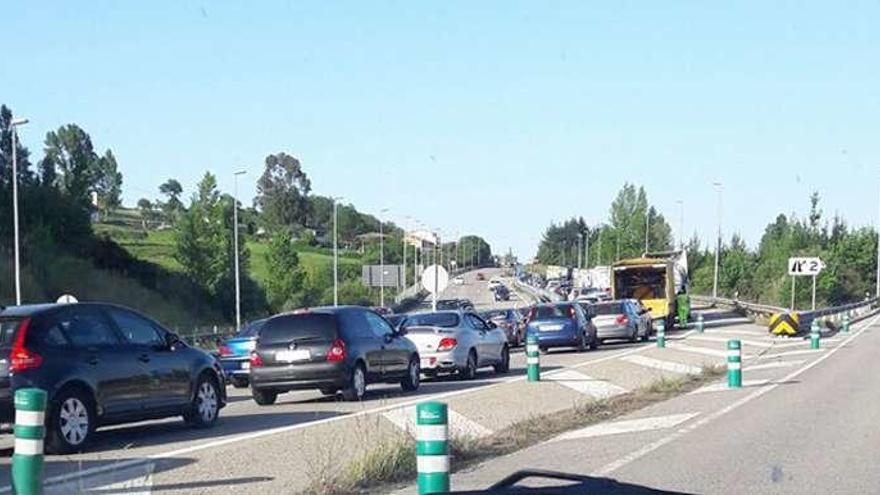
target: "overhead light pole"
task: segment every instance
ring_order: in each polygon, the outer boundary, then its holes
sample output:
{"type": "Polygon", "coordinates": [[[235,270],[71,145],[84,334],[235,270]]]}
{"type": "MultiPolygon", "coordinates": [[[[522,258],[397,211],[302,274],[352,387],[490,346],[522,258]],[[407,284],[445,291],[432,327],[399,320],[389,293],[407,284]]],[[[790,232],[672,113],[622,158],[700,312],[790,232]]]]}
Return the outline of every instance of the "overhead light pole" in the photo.
{"type": "Polygon", "coordinates": [[[646,206],[646,211],[645,216],[646,220],[645,239],[645,248],[644,252],[646,257],[649,250],[649,245],[650,225],[650,221],[651,211],[650,206],[646,206]]]}
{"type": "Polygon", "coordinates": [[[338,201],[344,198],[339,196],[331,198],[333,202],[333,273],[334,287],[333,291],[334,297],[334,306],[338,306],[338,201]]]}
{"type": "Polygon", "coordinates": [[[713,186],[715,187],[718,194],[717,199],[717,234],[714,265],[713,286],[713,300],[717,299],[719,271],[720,253],[722,238],[722,228],[721,224],[722,220],[722,182],[713,182],[713,186]]]}
{"type": "Polygon", "coordinates": [[[384,275],[385,271],[384,260],[384,232],[383,228],[384,218],[384,214],[389,211],[386,207],[380,210],[379,226],[380,240],[380,306],[384,308],[385,304],[384,293],[385,279],[384,275]]]}
{"type": "Polygon", "coordinates": [[[10,123],[11,131],[12,177],[13,201],[14,244],[14,261],[15,289],[16,305],[21,305],[20,263],[19,219],[18,206],[17,154],[16,144],[17,132],[16,127],[24,125],[30,121],[25,118],[13,118],[10,123]]]}
{"type": "Polygon", "coordinates": [[[680,249],[684,249],[684,208],[683,204],[684,204],[683,200],[677,200],[676,202],[679,206],[679,241],[680,249]]]}
{"type": "Polygon", "coordinates": [[[880,298],[880,223],[878,223],[877,233],[878,237],[877,248],[877,258],[876,277],[875,298],[880,298]]]}
{"type": "Polygon", "coordinates": [[[239,239],[238,214],[238,176],[246,174],[245,170],[234,172],[233,216],[234,224],[234,254],[235,276],[235,289],[236,331],[241,331],[241,306],[240,283],[239,239]]]}

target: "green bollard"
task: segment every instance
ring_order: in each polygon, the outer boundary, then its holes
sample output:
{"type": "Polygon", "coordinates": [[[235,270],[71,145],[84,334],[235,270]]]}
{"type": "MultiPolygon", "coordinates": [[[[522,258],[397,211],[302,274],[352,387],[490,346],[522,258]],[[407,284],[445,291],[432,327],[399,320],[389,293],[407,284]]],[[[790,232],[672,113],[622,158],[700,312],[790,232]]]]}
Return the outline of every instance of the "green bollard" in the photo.
{"type": "Polygon", "coordinates": [[[820,331],[818,321],[814,318],[811,324],[811,349],[820,349],[820,331]]]}
{"type": "Polygon", "coordinates": [[[527,374],[529,382],[540,382],[540,357],[538,339],[535,334],[531,333],[527,335],[526,355],[527,363],[527,374]]]}
{"type": "Polygon", "coordinates": [[[843,333],[847,333],[849,332],[850,322],[850,318],[848,314],[844,314],[842,328],[843,333]]]}
{"type": "Polygon", "coordinates": [[[417,482],[419,495],[445,493],[450,491],[449,468],[448,423],[448,412],[446,404],[439,402],[426,402],[416,405],[416,428],[417,482]]]}
{"type": "Polygon", "coordinates": [[[704,333],[705,324],[703,314],[699,313],[697,316],[696,328],[697,328],[698,333],[704,333]]]}
{"type": "Polygon", "coordinates": [[[14,454],[12,460],[12,478],[13,492],[18,495],[37,495],[42,493],[42,475],[44,460],[43,444],[45,435],[45,412],[47,401],[47,393],[41,389],[33,388],[24,388],[16,391],[14,396],[15,416],[14,437],[14,454]]]}
{"type": "Polygon", "coordinates": [[[657,330],[656,343],[658,348],[665,348],[665,321],[661,319],[657,323],[657,330]]]}
{"type": "Polygon", "coordinates": [[[742,367],[741,340],[733,339],[727,341],[727,347],[728,351],[727,356],[728,380],[728,388],[742,388],[742,367]]]}

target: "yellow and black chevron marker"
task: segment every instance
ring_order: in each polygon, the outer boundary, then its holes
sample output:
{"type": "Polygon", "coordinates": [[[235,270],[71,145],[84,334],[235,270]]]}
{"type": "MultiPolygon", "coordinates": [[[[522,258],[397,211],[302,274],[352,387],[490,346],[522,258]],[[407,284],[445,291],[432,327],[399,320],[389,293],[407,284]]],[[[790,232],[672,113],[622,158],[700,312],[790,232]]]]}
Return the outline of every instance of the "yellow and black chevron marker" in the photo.
{"type": "Polygon", "coordinates": [[[775,335],[782,335],[793,336],[797,334],[799,329],[799,314],[796,312],[790,312],[786,313],[776,313],[772,315],[769,321],[769,332],[775,335]]]}

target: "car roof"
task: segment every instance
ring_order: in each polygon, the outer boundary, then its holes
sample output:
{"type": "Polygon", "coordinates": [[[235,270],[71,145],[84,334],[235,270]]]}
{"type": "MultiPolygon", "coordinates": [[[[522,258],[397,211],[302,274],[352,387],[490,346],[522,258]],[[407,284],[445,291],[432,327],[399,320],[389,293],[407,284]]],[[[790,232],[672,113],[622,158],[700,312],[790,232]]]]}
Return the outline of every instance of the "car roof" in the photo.
{"type": "Polygon", "coordinates": [[[0,306],[0,317],[22,317],[31,316],[62,306],[62,304],[56,303],[45,303],[41,304],[33,304],[4,307],[0,306]]]}

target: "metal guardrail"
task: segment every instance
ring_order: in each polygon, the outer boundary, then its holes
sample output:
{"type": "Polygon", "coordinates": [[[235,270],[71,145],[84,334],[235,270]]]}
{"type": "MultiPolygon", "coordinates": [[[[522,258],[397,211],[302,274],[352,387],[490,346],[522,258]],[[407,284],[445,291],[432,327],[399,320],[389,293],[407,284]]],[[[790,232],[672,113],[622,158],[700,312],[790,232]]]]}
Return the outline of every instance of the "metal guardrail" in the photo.
{"type": "Polygon", "coordinates": [[[561,296],[553,292],[542,289],[540,289],[515,279],[515,285],[530,294],[541,302],[553,302],[562,300],[561,296]]]}

